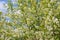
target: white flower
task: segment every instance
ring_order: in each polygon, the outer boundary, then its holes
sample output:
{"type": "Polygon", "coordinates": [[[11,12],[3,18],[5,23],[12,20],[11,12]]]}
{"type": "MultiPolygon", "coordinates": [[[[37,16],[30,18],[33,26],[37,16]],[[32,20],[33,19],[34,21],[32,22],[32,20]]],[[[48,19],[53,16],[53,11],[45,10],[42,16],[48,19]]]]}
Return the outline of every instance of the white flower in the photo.
{"type": "Polygon", "coordinates": [[[51,4],[48,3],[48,7],[51,7],[51,4]]]}
{"type": "Polygon", "coordinates": [[[15,28],[14,32],[18,32],[20,30],[16,29],[15,28]]]}
{"type": "Polygon", "coordinates": [[[22,3],[20,3],[20,6],[22,6],[22,3]]]}
{"type": "Polygon", "coordinates": [[[23,13],[22,15],[21,10],[18,10],[13,13],[18,14],[21,16],[23,16],[23,13]]]}
{"type": "Polygon", "coordinates": [[[49,2],[55,2],[57,0],[52,0],[49,2]]]}
{"type": "Polygon", "coordinates": [[[53,18],[53,22],[58,24],[59,22],[57,18],[53,17],[52,20],[53,18]]]}
{"type": "Polygon", "coordinates": [[[50,10],[49,13],[49,15],[52,15],[52,10],[50,10]]]}
{"type": "Polygon", "coordinates": [[[26,20],[30,20],[28,17],[26,20]]]}
{"type": "Polygon", "coordinates": [[[36,26],[34,27],[38,29],[39,27],[40,26],[36,26]]]}
{"type": "Polygon", "coordinates": [[[51,0],[51,2],[54,2],[54,0],[51,0]]]}
{"type": "Polygon", "coordinates": [[[36,31],[35,34],[36,34],[40,33],[36,31]]]}
{"type": "Polygon", "coordinates": [[[20,10],[19,10],[15,12],[18,14],[20,14],[20,10]]]}
{"type": "Polygon", "coordinates": [[[14,5],[18,0],[11,0],[14,5]]]}
{"type": "Polygon", "coordinates": [[[13,35],[13,37],[16,37],[16,35],[13,35]]]}
{"type": "Polygon", "coordinates": [[[7,8],[9,8],[7,3],[6,5],[5,3],[5,8],[9,9],[7,8]]]}
{"type": "Polygon", "coordinates": [[[5,6],[8,6],[6,3],[5,6]]]}
{"type": "Polygon", "coordinates": [[[50,32],[53,28],[51,26],[47,26],[47,28],[50,32]]]}
{"type": "Polygon", "coordinates": [[[57,2],[57,4],[60,4],[60,2],[57,2]]]}

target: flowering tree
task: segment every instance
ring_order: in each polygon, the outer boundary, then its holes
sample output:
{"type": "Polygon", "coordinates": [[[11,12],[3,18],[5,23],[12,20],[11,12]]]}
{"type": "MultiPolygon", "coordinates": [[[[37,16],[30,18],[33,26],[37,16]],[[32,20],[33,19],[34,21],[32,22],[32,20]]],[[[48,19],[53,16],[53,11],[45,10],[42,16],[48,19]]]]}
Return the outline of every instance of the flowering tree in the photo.
{"type": "Polygon", "coordinates": [[[17,0],[17,2],[16,2],[18,6],[17,8],[14,8],[12,4],[11,5],[11,1],[8,1],[8,10],[7,8],[8,12],[8,13],[3,16],[1,12],[0,13],[0,40],[60,40],[60,33],[59,35],[60,31],[60,2],[57,0],[17,0]]]}

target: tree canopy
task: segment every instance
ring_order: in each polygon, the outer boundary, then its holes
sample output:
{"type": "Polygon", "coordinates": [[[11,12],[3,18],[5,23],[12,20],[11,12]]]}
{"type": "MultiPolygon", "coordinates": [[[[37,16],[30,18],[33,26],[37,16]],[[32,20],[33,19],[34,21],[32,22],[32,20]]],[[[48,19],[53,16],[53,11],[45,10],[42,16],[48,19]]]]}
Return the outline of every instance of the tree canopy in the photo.
{"type": "Polygon", "coordinates": [[[10,0],[8,2],[8,6],[7,10],[8,10],[7,14],[3,15],[1,11],[0,14],[0,40],[60,40],[60,1],[58,0],[17,0],[17,2],[16,2],[18,7],[16,8],[12,7],[14,6],[12,5],[10,0]]]}

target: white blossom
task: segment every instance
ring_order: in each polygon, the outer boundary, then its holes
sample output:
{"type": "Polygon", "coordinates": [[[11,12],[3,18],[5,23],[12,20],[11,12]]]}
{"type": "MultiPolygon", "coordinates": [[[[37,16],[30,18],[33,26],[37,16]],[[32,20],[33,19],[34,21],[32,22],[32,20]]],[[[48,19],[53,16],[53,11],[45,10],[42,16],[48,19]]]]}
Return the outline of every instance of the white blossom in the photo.
{"type": "Polygon", "coordinates": [[[21,14],[20,11],[21,10],[18,10],[14,13],[21,14]]]}
{"type": "Polygon", "coordinates": [[[54,17],[52,18],[54,23],[59,23],[58,19],[54,17]]]}
{"type": "Polygon", "coordinates": [[[20,6],[22,6],[22,3],[20,3],[20,6]]]}
{"type": "Polygon", "coordinates": [[[7,3],[6,5],[5,3],[5,7],[8,8],[9,8],[7,3]]]}
{"type": "Polygon", "coordinates": [[[51,7],[51,4],[48,3],[48,7],[51,7]]]}
{"type": "Polygon", "coordinates": [[[14,32],[18,32],[19,30],[18,29],[14,29],[14,32]]]}
{"type": "Polygon", "coordinates": [[[57,0],[52,0],[49,2],[55,2],[57,0]]]}

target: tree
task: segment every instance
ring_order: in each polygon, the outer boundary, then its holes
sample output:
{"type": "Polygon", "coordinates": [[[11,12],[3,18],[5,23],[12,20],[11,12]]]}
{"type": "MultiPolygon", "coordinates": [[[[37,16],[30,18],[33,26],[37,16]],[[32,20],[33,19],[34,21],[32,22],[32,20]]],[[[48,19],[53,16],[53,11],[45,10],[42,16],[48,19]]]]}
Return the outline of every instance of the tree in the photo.
{"type": "Polygon", "coordinates": [[[8,11],[8,14],[5,14],[4,16],[1,14],[2,15],[0,23],[0,40],[60,40],[60,33],[59,35],[60,31],[60,28],[59,30],[60,26],[59,23],[60,25],[60,2],[57,0],[18,0],[17,2],[18,6],[15,10],[13,7],[13,6],[10,1],[8,2],[9,4],[8,3],[9,7],[8,5],[9,9],[8,10],[12,10],[14,12],[10,12],[8,11]]]}

